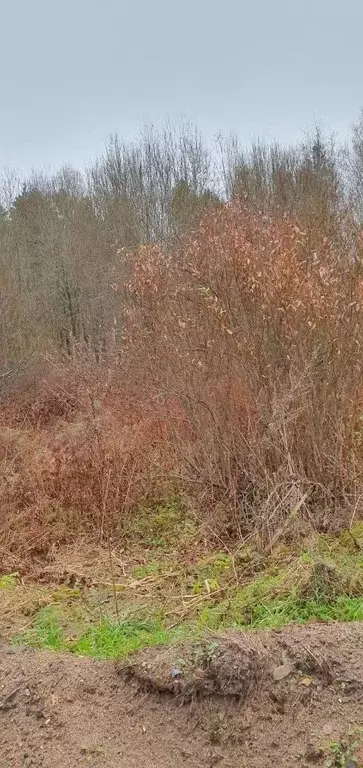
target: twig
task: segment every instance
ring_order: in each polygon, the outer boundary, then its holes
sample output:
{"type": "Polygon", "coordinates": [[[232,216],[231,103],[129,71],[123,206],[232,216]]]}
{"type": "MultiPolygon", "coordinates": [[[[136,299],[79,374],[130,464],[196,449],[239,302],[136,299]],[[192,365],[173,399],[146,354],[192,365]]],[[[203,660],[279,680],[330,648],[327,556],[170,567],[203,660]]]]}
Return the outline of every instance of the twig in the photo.
{"type": "Polygon", "coordinates": [[[102,503],[101,528],[100,526],[100,539],[101,543],[103,542],[104,528],[104,524],[106,511],[108,492],[111,474],[111,468],[109,468],[107,475],[105,490],[103,494],[102,503]]]}
{"type": "Polygon", "coordinates": [[[362,495],[360,494],[355,504],[352,516],[350,521],[349,528],[350,529],[351,529],[354,521],[360,500],[362,495]]]}
{"type": "Polygon", "coordinates": [[[10,704],[10,703],[14,698],[21,688],[21,686],[18,686],[17,688],[12,691],[6,696],[4,698],[0,704],[0,710],[3,710],[8,708],[10,704]]]}
{"type": "Polygon", "coordinates": [[[110,567],[112,582],[113,594],[115,606],[115,610],[118,623],[119,621],[119,613],[117,593],[114,572],[111,548],[111,541],[109,537],[108,542],[108,549],[109,553],[110,567]]]}
{"type": "Polygon", "coordinates": [[[348,533],[349,535],[352,539],[354,543],[355,548],[359,551],[362,551],[363,548],[360,545],[358,541],[350,530],[348,528],[348,533]]]}

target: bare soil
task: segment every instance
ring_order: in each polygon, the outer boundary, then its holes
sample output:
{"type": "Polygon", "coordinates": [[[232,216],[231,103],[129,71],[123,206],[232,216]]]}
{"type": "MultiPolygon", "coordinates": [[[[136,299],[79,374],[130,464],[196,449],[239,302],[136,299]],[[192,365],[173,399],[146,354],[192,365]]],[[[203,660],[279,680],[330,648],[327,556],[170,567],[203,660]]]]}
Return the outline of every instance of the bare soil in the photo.
{"type": "MultiPolygon", "coordinates": [[[[325,765],[331,742],[347,739],[350,732],[358,733],[363,724],[363,625],[348,625],[290,627],[280,631],[248,634],[230,633],[216,642],[212,637],[204,648],[149,649],[125,665],[0,645],[0,768],[70,768],[91,767],[179,768],[220,766],[226,768],[325,765]]],[[[354,766],[363,765],[363,753],[357,745],[354,766]]]]}

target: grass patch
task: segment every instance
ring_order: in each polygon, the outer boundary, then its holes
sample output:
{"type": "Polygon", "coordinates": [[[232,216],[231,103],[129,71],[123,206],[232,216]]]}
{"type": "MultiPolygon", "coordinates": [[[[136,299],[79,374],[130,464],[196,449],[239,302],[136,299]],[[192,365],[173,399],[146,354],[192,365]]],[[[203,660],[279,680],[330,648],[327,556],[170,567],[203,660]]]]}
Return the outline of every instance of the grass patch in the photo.
{"type": "Polygon", "coordinates": [[[165,628],[160,624],[152,622],[145,622],[128,620],[119,624],[106,621],[97,626],[93,627],[75,642],[71,644],[70,650],[78,654],[102,658],[123,658],[133,652],[149,647],[170,644],[180,633],[165,628]]]}
{"type": "Polygon", "coordinates": [[[200,613],[199,622],[207,628],[213,630],[233,628],[254,629],[267,629],[280,628],[291,623],[303,624],[314,621],[330,622],[335,621],[350,621],[363,620],[363,599],[359,597],[351,597],[343,595],[329,600],[322,597],[315,599],[305,599],[300,596],[297,589],[291,594],[276,595],[276,581],[261,578],[254,589],[237,589],[231,598],[213,606],[205,606],[200,613]],[[260,592],[261,598],[257,597],[260,592]]]}
{"type": "Polygon", "coordinates": [[[214,551],[197,556],[198,548],[189,551],[186,556],[174,560],[173,545],[164,550],[157,548],[148,551],[149,560],[135,565],[135,552],[131,553],[129,561],[118,576],[113,591],[111,578],[95,587],[34,587],[21,585],[15,573],[6,575],[0,579],[0,617],[13,610],[13,606],[19,605],[26,619],[16,625],[16,640],[35,646],[106,658],[123,656],[151,645],[164,645],[179,637],[199,637],[205,631],[226,630],[230,628],[253,629],[279,628],[291,623],[324,622],[363,620],[363,553],[360,547],[361,529],[335,537],[325,535],[316,537],[303,547],[291,549],[280,546],[267,558],[251,547],[236,552],[214,551]]]}
{"type": "Polygon", "coordinates": [[[274,599],[263,605],[255,607],[251,612],[248,627],[256,629],[279,628],[291,623],[297,623],[302,624],[314,621],[323,621],[321,622],[363,620],[363,601],[359,598],[352,598],[341,596],[331,603],[314,600],[305,601],[297,598],[288,598],[274,599]]]}
{"type": "Polygon", "coordinates": [[[131,653],[148,647],[168,644],[186,634],[179,629],[169,630],[156,622],[143,622],[137,619],[118,622],[105,618],[101,621],[91,626],[77,637],[67,636],[61,621],[59,613],[52,605],[40,610],[31,628],[12,639],[15,644],[24,644],[37,648],[42,648],[57,651],[66,651],[80,655],[98,658],[123,658],[131,653]]]}
{"type": "Polygon", "coordinates": [[[39,610],[32,626],[29,630],[25,630],[21,635],[14,637],[14,644],[26,644],[36,648],[42,648],[57,651],[65,650],[65,640],[62,629],[59,623],[57,612],[51,607],[46,607],[39,610]]]}

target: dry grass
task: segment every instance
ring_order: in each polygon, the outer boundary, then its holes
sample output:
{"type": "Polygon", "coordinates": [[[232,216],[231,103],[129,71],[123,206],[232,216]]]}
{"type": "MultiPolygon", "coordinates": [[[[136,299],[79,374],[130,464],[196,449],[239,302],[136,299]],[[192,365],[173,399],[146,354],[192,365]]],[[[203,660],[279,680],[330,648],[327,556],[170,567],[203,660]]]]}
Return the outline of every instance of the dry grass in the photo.
{"type": "MultiPolygon", "coordinates": [[[[45,396],[40,409],[43,419],[39,424],[26,423],[21,427],[3,426],[1,437],[1,506],[4,512],[1,528],[1,550],[4,557],[13,552],[22,554],[22,558],[43,556],[51,551],[52,546],[72,540],[75,535],[92,534],[105,543],[116,529],[120,532],[129,511],[140,505],[150,497],[156,498],[164,493],[159,470],[160,460],[160,425],[155,422],[149,408],[134,404],[119,393],[117,402],[95,401],[92,396],[82,410],[61,417],[48,414],[44,424],[45,412],[43,406],[50,403],[45,396]]],[[[32,421],[34,409],[29,416],[32,421]]]]}

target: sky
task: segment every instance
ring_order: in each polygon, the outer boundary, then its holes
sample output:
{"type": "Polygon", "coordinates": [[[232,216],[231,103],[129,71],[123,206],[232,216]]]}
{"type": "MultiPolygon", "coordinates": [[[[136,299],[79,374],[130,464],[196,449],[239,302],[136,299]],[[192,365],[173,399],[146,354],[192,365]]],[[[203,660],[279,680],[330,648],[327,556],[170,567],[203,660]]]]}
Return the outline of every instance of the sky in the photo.
{"type": "Polygon", "coordinates": [[[303,131],[318,123],[324,128],[345,136],[363,105],[363,0],[177,0],[0,0],[0,166],[10,166],[26,172],[33,168],[56,168],[67,162],[81,168],[101,153],[108,135],[117,132],[128,141],[134,139],[147,122],[159,126],[168,118],[193,122],[211,140],[216,133],[237,133],[244,144],[258,137],[289,143],[301,137],[303,131]]]}

